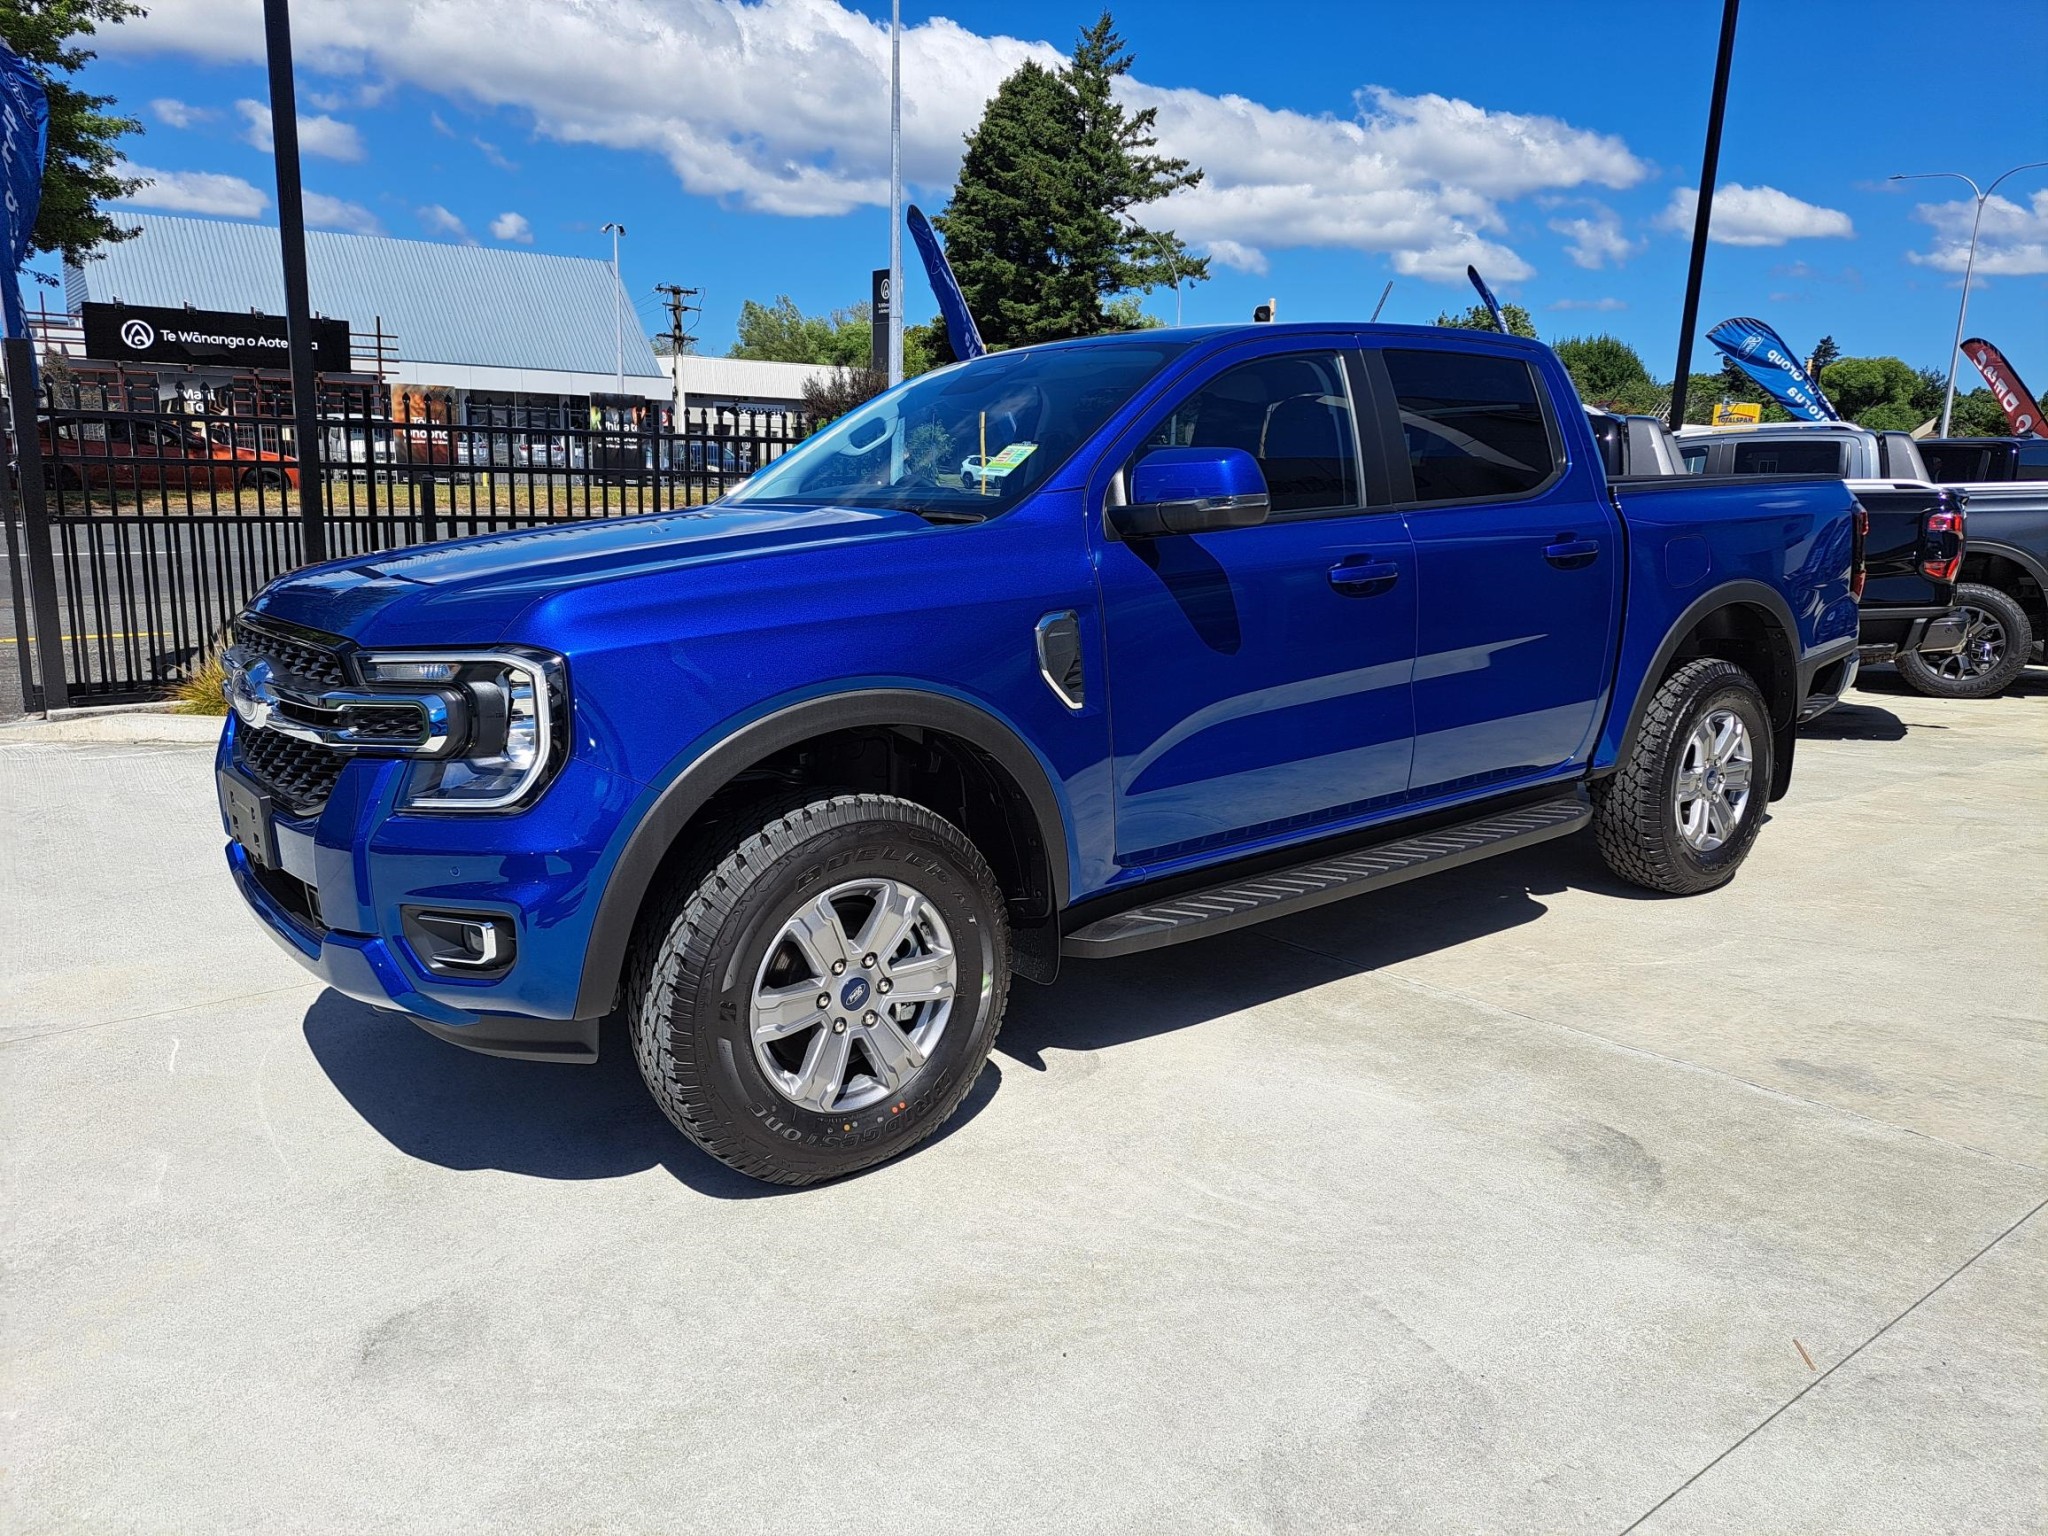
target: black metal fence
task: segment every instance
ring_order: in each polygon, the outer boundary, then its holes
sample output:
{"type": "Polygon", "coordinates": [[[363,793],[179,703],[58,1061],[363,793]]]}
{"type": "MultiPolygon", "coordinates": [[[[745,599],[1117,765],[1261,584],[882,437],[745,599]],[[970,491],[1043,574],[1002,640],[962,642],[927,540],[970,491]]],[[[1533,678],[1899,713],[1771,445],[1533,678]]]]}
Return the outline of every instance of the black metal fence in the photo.
{"type": "Polygon", "coordinates": [[[794,417],[730,410],[695,413],[680,432],[653,410],[595,409],[571,426],[562,410],[483,413],[483,420],[455,421],[449,403],[407,401],[398,420],[382,386],[322,387],[323,440],[307,463],[296,440],[288,396],[210,401],[204,411],[167,409],[153,386],[47,380],[33,401],[10,400],[7,484],[0,486],[7,592],[0,619],[13,627],[0,659],[0,710],[100,703],[163,695],[193,673],[220,644],[227,623],[267,581],[303,563],[307,531],[298,496],[302,475],[320,473],[327,507],[321,527],[329,559],[496,531],[603,517],[659,513],[711,501],[801,440],[805,423],[794,417]]]}

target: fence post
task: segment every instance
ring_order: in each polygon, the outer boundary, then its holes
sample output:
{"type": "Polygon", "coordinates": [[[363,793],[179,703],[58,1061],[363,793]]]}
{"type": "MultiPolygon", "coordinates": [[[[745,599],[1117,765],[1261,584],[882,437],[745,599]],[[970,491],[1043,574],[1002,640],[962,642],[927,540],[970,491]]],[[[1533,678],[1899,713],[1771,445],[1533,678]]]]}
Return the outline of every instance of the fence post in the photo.
{"type": "MultiPolygon", "coordinates": [[[[32,341],[24,337],[4,340],[4,368],[15,443],[18,492],[22,509],[35,637],[36,671],[44,710],[64,708],[70,703],[42,457],[32,341]]],[[[24,672],[23,691],[27,693],[27,677],[24,672]]]]}
{"type": "Polygon", "coordinates": [[[421,544],[434,543],[437,539],[435,497],[435,482],[431,471],[416,480],[418,505],[421,525],[421,544]]]}

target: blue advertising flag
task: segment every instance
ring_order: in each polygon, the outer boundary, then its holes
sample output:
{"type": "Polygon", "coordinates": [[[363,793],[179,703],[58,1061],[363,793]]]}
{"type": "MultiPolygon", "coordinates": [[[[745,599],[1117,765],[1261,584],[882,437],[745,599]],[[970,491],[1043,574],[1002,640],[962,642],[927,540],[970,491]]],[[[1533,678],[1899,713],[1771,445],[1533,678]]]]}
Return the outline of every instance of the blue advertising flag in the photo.
{"type": "Polygon", "coordinates": [[[913,203],[907,210],[907,222],[945,321],[951,346],[956,358],[963,361],[985,355],[987,351],[950,265],[926,216],[913,203]]]}
{"type": "Polygon", "coordinates": [[[1501,308],[1488,287],[1474,266],[1468,265],[1467,274],[1471,283],[1478,293],[1499,332],[1504,335],[1511,334],[1501,308]]]}
{"type": "Polygon", "coordinates": [[[1733,318],[1722,322],[1707,333],[1710,343],[1768,393],[1772,399],[1797,418],[1812,421],[1838,421],[1842,419],[1815,382],[1796,361],[1790,349],[1770,326],[1754,318],[1733,318]]]}
{"type": "Polygon", "coordinates": [[[0,199],[4,199],[4,278],[0,278],[0,309],[4,309],[4,334],[8,337],[26,336],[26,325],[19,289],[20,270],[30,248],[39,209],[48,131],[48,108],[43,83],[6,41],[0,38],[0,199]]]}

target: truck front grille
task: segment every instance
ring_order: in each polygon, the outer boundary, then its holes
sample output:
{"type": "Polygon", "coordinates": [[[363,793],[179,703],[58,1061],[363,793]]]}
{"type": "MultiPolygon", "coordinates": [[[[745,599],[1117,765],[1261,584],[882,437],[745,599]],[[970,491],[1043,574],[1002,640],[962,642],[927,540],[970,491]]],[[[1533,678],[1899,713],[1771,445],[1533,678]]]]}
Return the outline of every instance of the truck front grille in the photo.
{"type": "Polygon", "coordinates": [[[270,730],[242,727],[236,732],[236,756],[239,766],[294,814],[315,815],[325,804],[349,755],[345,753],[270,730]]]}
{"type": "Polygon", "coordinates": [[[293,676],[305,683],[334,688],[347,686],[348,678],[340,655],[334,650],[284,630],[282,626],[244,618],[235,623],[235,637],[241,648],[252,656],[269,660],[276,671],[293,676]]]}

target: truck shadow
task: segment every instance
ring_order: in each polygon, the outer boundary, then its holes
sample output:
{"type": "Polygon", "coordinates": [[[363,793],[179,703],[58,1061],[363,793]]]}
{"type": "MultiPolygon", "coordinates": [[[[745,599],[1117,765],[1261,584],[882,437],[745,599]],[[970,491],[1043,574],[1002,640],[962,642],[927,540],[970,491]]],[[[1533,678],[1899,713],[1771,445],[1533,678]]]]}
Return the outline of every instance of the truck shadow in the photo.
{"type": "Polygon", "coordinates": [[[1799,728],[1798,736],[1809,740],[1891,742],[1904,739],[1909,731],[1908,725],[1890,710],[1874,704],[1844,702],[1799,728]]]}
{"type": "MultiPolygon", "coordinates": [[[[422,1161],[457,1170],[496,1169],[541,1178],[572,1180],[623,1177],[659,1166],[696,1193],[726,1200],[803,1193],[747,1178],[693,1147],[665,1118],[642,1083],[622,1017],[614,1015],[603,1021],[598,1062],[588,1067],[535,1063],[482,1056],[435,1039],[401,1016],[377,1010],[330,990],[317,997],[303,1020],[303,1033],[321,1069],[364,1120],[398,1150],[422,1161]]],[[[1000,1066],[991,1061],[952,1119],[932,1139],[933,1143],[965,1126],[993,1099],[1001,1080],[1000,1066]]]]}
{"type": "MultiPolygon", "coordinates": [[[[1044,1072],[1044,1051],[1092,1052],[1181,1029],[1537,920],[1548,911],[1543,898],[1573,887],[1624,898],[1665,899],[1623,884],[1607,872],[1590,837],[1583,834],[1229,935],[1113,961],[1069,963],[1051,988],[1017,982],[994,1056],[959,1109],[927,1146],[961,1131],[997,1096],[1003,1075],[999,1057],[1044,1072]]],[[[326,1076],[370,1126],[405,1155],[454,1170],[496,1169],[545,1179],[619,1178],[658,1167],[698,1194],[724,1200],[801,1193],[746,1179],[694,1148],[657,1109],[641,1081],[621,1017],[604,1020],[598,1063],[584,1068],[483,1057],[434,1039],[405,1019],[326,990],[314,1002],[302,1022],[305,1038],[326,1076]]]]}

